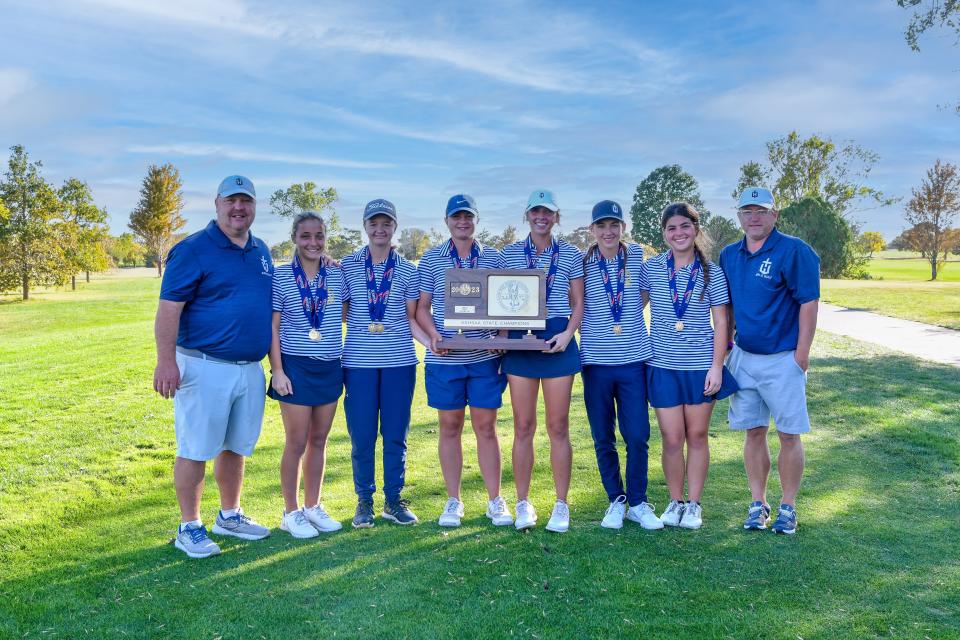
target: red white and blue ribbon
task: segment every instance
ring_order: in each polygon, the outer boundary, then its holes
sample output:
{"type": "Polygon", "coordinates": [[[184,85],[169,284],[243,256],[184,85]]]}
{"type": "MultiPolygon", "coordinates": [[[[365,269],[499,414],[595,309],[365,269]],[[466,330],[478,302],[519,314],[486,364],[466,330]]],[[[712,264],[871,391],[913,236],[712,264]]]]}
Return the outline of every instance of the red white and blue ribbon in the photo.
{"type": "MultiPolygon", "coordinates": [[[[546,277],[546,299],[549,300],[558,269],[560,253],[559,243],[556,239],[552,239],[552,252],[550,265],[546,277]]],[[[536,248],[529,234],[524,244],[524,251],[526,258],[528,270],[537,268],[536,252],[536,248]]]]}
{"type": "Polygon", "coordinates": [[[394,250],[390,250],[379,287],[377,286],[373,262],[369,249],[365,247],[365,260],[366,282],[368,297],[368,309],[371,322],[381,323],[384,317],[388,298],[390,294],[396,262],[396,254],[394,250]]]}
{"type": "Polygon", "coordinates": [[[456,248],[452,239],[449,242],[449,255],[455,268],[467,268],[474,269],[478,267],[480,253],[478,244],[475,240],[472,245],[469,260],[469,267],[465,266],[463,261],[458,254],[456,248]]]}
{"type": "Polygon", "coordinates": [[[619,324],[622,316],[625,286],[625,265],[626,259],[624,247],[620,246],[617,253],[616,291],[614,291],[607,265],[607,261],[603,255],[598,252],[599,255],[597,264],[607,295],[612,317],[615,324],[619,324]]]}
{"type": "Polygon", "coordinates": [[[313,283],[308,281],[305,273],[300,262],[299,256],[295,255],[292,264],[292,271],[300,294],[301,304],[311,328],[319,331],[323,321],[328,295],[326,283],[326,269],[321,263],[315,280],[316,288],[312,287],[313,283]]]}
{"type": "Polygon", "coordinates": [[[668,282],[675,313],[678,320],[682,319],[691,298],[697,277],[701,268],[699,257],[695,254],[691,268],[687,285],[682,300],[678,293],[676,278],[676,273],[675,260],[672,251],[669,251],[667,257],[668,282]]]}

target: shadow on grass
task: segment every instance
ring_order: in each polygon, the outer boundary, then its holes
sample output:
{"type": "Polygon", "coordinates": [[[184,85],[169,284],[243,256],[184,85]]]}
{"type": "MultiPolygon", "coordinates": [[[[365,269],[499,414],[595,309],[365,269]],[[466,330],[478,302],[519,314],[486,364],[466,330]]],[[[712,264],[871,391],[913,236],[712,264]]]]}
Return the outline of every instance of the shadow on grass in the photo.
{"type": "MultiPolygon", "coordinates": [[[[607,503],[599,484],[581,406],[574,407],[577,424],[572,427],[578,469],[591,468],[574,476],[573,529],[565,535],[491,527],[474,500],[462,528],[447,531],[430,522],[406,529],[379,522],[374,530],[342,532],[301,542],[277,531],[265,541],[222,540],[222,556],[192,562],[164,542],[154,517],[171,510],[172,492],[165,476],[142,480],[139,493],[121,502],[100,501],[67,512],[62,536],[45,538],[43,568],[4,582],[0,588],[10,635],[51,629],[49,636],[106,636],[165,637],[169,635],[294,637],[335,634],[339,637],[619,637],[637,635],[753,636],[775,616],[795,636],[872,637],[882,635],[917,637],[960,634],[954,607],[958,593],[958,570],[943,560],[955,556],[953,513],[958,513],[958,415],[960,388],[954,370],[895,355],[858,359],[831,357],[814,360],[809,391],[814,431],[807,440],[808,470],[801,496],[801,533],[792,539],[745,532],[739,527],[749,494],[737,450],[742,436],[726,431],[724,402],[715,411],[711,440],[721,452],[710,467],[704,530],[647,532],[629,523],[617,533],[597,527],[607,503]]],[[[440,509],[444,492],[438,466],[429,475],[409,478],[408,494],[426,521],[440,509]]],[[[278,493],[274,469],[258,468],[246,485],[250,502],[270,502],[278,493]]],[[[435,423],[423,418],[413,428],[410,447],[419,457],[435,456],[435,423]]],[[[551,489],[544,445],[540,442],[533,495],[545,505],[551,489]]],[[[657,461],[658,436],[651,440],[651,495],[665,495],[657,461]]],[[[482,480],[468,462],[463,495],[484,495],[482,480]]],[[[327,485],[352,486],[348,466],[328,469],[327,485]]],[[[35,531],[14,530],[9,538],[30,546],[35,531]]],[[[279,444],[258,449],[260,459],[278,459],[279,444]]],[[[334,433],[330,445],[350,448],[345,432],[334,433]]],[[[510,419],[501,416],[501,437],[508,442],[510,419]]],[[[770,496],[777,494],[774,469],[770,496]]],[[[512,478],[504,473],[505,494],[512,478]]],[[[153,455],[148,447],[135,455],[153,455]]]]}

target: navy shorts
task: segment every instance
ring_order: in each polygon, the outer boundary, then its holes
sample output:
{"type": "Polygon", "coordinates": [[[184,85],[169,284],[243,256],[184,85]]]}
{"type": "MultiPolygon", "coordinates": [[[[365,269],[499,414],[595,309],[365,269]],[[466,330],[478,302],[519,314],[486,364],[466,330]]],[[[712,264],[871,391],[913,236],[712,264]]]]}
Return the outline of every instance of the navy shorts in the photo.
{"type": "Polygon", "coordinates": [[[714,396],[706,396],[703,392],[707,370],[675,370],[652,366],[647,366],[647,389],[650,405],[656,408],[667,408],[682,405],[691,405],[711,402],[728,397],[739,389],[736,380],[726,367],[722,367],[722,381],[720,390],[714,396]]]}
{"type": "MultiPolygon", "coordinates": [[[[531,378],[548,378],[561,377],[578,373],[581,369],[579,349],[575,336],[563,352],[555,353],[545,353],[541,351],[507,351],[503,358],[503,370],[505,374],[531,378]]],[[[544,339],[549,339],[566,329],[568,324],[568,318],[547,318],[545,330],[533,332],[536,337],[544,339]]],[[[522,330],[511,330],[508,335],[512,339],[521,339],[527,332],[522,330]]]]}
{"type": "Polygon", "coordinates": [[[500,371],[500,357],[463,365],[454,364],[448,365],[427,363],[425,370],[425,384],[429,407],[440,410],[458,410],[468,406],[478,408],[499,409],[502,405],[502,395],[506,385],[506,378],[500,371]]]}
{"type": "Polygon", "coordinates": [[[293,390],[292,395],[280,396],[272,387],[272,381],[267,393],[269,397],[284,403],[308,406],[319,406],[336,402],[343,393],[343,373],[340,359],[323,360],[302,356],[289,355],[281,353],[282,370],[290,380],[293,390]]]}

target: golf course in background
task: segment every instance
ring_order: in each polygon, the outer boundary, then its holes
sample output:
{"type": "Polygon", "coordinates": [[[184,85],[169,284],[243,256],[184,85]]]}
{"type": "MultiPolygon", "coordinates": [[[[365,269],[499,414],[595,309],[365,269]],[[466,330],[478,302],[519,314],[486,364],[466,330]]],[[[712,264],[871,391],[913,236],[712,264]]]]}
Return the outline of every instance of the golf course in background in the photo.
{"type": "MultiPolygon", "coordinates": [[[[423,524],[406,529],[378,520],[375,528],[297,541],[277,529],[282,510],[277,469],[284,436],[276,403],[269,400],[261,441],[248,467],[243,504],[248,513],[275,531],[259,543],[220,539],[224,554],[205,560],[189,560],[169,543],[178,519],[171,478],[174,446],[171,404],[151,391],[154,354],[152,327],[160,281],[146,269],[98,276],[75,291],[38,291],[28,304],[0,298],[0,638],[458,638],[822,638],[960,638],[960,566],[957,562],[957,515],[960,511],[960,377],[956,370],[821,332],[814,342],[808,390],[814,431],[807,437],[807,472],[798,503],[800,530],[793,538],[741,530],[749,497],[741,461],[742,436],[726,430],[726,400],[718,403],[711,427],[711,469],[703,500],[705,527],[698,531],[645,531],[629,521],[619,533],[598,527],[608,502],[601,487],[577,378],[571,412],[574,466],[571,531],[559,536],[538,528],[527,534],[490,526],[483,514],[485,496],[470,435],[465,435],[464,527],[447,531],[434,524],[446,497],[436,458],[436,413],[426,407],[420,369],[410,439],[406,494],[423,524]]],[[[949,264],[942,283],[898,281],[892,275],[914,267],[904,262],[885,272],[883,281],[824,282],[824,300],[960,328],[960,267],[949,264]]],[[[332,516],[348,522],[354,507],[349,440],[340,410],[329,439],[324,501],[332,516]]],[[[545,514],[553,502],[546,437],[541,416],[531,500],[545,514]]],[[[660,512],[668,498],[659,460],[660,439],[655,426],[650,445],[650,499],[660,512]]],[[[512,427],[508,393],[498,425],[505,463],[503,493],[512,507],[515,498],[509,464],[512,427]]],[[[204,496],[203,519],[213,521],[218,500],[211,472],[204,496]]],[[[780,497],[774,474],[769,500],[780,497]]]]}

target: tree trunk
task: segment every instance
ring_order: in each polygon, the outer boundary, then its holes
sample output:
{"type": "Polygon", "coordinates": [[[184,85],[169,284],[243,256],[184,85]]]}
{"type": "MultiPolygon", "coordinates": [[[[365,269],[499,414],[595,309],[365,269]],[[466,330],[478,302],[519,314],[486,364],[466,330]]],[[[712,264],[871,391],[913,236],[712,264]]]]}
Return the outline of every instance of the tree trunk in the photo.
{"type": "Polygon", "coordinates": [[[938,273],[938,263],[936,255],[931,261],[932,275],[931,280],[936,280],[938,273]]]}
{"type": "Polygon", "coordinates": [[[76,291],[76,275],[73,275],[71,278],[71,282],[72,290],[75,291],[76,291]]]}
{"type": "Polygon", "coordinates": [[[22,277],[22,300],[27,301],[29,298],[29,281],[28,277],[25,273],[22,277]]]}
{"type": "Polygon", "coordinates": [[[86,282],[89,283],[90,281],[90,271],[86,271],[85,273],[86,277],[86,282]]]}
{"type": "Polygon", "coordinates": [[[158,278],[163,276],[162,275],[162,265],[160,261],[161,260],[157,260],[156,265],[157,265],[158,273],[158,278]]]}

